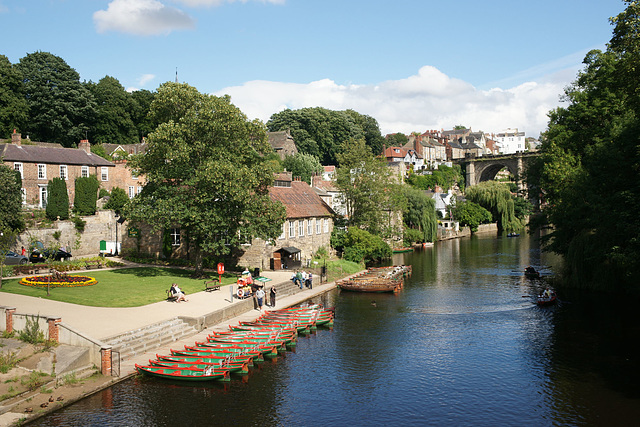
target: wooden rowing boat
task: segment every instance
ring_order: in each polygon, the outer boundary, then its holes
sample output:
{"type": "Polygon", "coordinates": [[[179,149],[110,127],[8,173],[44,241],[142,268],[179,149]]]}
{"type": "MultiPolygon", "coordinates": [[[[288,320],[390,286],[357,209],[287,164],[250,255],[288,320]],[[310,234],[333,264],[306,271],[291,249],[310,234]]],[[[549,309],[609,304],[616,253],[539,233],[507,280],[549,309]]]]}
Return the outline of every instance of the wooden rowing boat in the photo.
{"type": "Polygon", "coordinates": [[[387,292],[396,292],[403,288],[405,278],[411,274],[411,266],[391,266],[393,267],[372,268],[361,274],[348,279],[337,281],[337,285],[341,290],[359,292],[372,292],[376,293],[387,292]]]}
{"type": "Polygon", "coordinates": [[[189,381],[229,381],[230,379],[228,370],[220,371],[216,371],[213,369],[208,370],[178,369],[154,366],[143,366],[136,364],[135,366],[137,371],[148,375],[168,379],[177,379],[189,381]]]}

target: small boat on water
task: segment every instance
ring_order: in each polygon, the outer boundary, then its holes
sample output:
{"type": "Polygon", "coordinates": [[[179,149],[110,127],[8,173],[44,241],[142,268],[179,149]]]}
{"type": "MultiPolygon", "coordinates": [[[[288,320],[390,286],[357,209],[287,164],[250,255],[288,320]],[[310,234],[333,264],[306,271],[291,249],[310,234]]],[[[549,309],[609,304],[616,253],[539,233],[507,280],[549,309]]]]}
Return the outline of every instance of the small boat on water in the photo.
{"type": "Polygon", "coordinates": [[[551,305],[555,303],[557,298],[557,297],[554,291],[550,296],[538,296],[537,299],[537,305],[540,306],[546,306],[551,305]]]}
{"type": "Polygon", "coordinates": [[[540,278],[540,273],[534,268],[530,266],[529,266],[525,268],[524,273],[525,277],[529,278],[534,279],[540,278]]]}
{"type": "Polygon", "coordinates": [[[183,368],[171,368],[156,366],[143,366],[136,364],[135,366],[138,372],[144,373],[148,375],[168,379],[177,379],[191,381],[229,381],[230,379],[228,370],[216,370],[212,367],[203,370],[199,370],[183,368]]]}
{"type": "Polygon", "coordinates": [[[393,254],[394,253],[398,253],[413,252],[415,248],[411,247],[403,247],[401,248],[396,248],[392,249],[393,254]]]}
{"type": "Polygon", "coordinates": [[[339,288],[346,291],[365,292],[381,293],[382,292],[396,292],[403,288],[404,279],[411,274],[411,266],[406,266],[398,266],[375,268],[369,268],[366,272],[351,278],[337,281],[336,283],[339,288]]]}
{"type": "Polygon", "coordinates": [[[520,233],[519,233],[512,232],[507,234],[507,237],[519,237],[520,235],[520,233]]]}

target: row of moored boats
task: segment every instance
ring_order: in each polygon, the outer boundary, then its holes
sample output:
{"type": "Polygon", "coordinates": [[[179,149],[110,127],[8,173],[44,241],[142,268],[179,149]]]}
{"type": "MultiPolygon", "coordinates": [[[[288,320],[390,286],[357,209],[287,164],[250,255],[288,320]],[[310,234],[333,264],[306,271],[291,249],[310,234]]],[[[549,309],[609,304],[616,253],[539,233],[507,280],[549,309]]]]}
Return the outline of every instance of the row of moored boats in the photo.
{"type": "Polygon", "coordinates": [[[156,355],[156,360],[150,360],[147,366],[135,365],[138,372],[157,377],[189,381],[229,381],[231,374],[247,375],[252,364],[262,362],[267,358],[275,358],[281,353],[296,346],[298,336],[311,333],[319,327],[333,327],[334,313],[332,309],[325,309],[318,305],[311,305],[306,307],[297,307],[268,311],[252,322],[241,322],[234,326],[230,325],[228,331],[213,332],[207,336],[206,342],[197,342],[192,346],[185,346],[184,350],[172,350],[170,355],[156,355]]]}

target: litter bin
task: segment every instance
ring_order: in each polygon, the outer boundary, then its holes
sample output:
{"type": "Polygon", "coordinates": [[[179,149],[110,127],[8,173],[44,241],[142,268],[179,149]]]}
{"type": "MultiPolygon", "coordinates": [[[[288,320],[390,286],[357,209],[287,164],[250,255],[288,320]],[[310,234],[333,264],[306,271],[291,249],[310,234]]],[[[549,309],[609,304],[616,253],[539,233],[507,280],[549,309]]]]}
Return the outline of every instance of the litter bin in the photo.
{"type": "Polygon", "coordinates": [[[255,278],[260,276],[260,268],[254,268],[253,275],[254,279],[255,278]]]}

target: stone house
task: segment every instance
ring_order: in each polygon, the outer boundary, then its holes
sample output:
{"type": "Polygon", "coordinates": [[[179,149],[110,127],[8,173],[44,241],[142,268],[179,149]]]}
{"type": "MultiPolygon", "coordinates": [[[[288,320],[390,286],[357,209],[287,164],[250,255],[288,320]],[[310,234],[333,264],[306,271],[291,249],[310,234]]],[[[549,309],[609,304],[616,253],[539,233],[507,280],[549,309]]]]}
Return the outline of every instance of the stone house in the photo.
{"type": "Polygon", "coordinates": [[[384,150],[383,155],[388,163],[403,163],[405,167],[405,171],[411,169],[418,171],[424,169],[424,159],[419,153],[419,152],[411,148],[399,147],[389,147],[384,150]]]}
{"type": "Polygon", "coordinates": [[[298,150],[296,146],[293,138],[288,129],[287,131],[267,132],[268,141],[274,150],[279,156],[281,160],[288,156],[292,156],[298,153],[298,150]]]}
{"type": "Polygon", "coordinates": [[[259,239],[255,239],[245,247],[245,251],[238,261],[238,265],[254,268],[258,267],[264,269],[268,268],[276,270],[286,268],[295,268],[306,264],[318,250],[323,247],[330,251],[330,237],[333,230],[333,211],[307,183],[298,179],[292,179],[291,173],[284,172],[277,175],[274,186],[269,189],[269,193],[272,200],[281,202],[286,207],[286,219],[282,226],[282,234],[272,242],[265,242],[259,239]]]}
{"type": "Polygon", "coordinates": [[[61,178],[66,181],[70,204],[72,204],[75,196],[75,179],[79,177],[87,177],[91,175],[96,175],[102,187],[109,190],[113,187],[114,178],[118,175],[115,171],[115,164],[92,153],[90,149],[89,141],[85,140],[80,141],[77,148],[64,148],[57,144],[22,142],[21,134],[14,132],[10,143],[0,144],[0,156],[4,164],[15,170],[20,172],[22,179],[23,206],[30,208],[45,208],[47,201],[47,188],[49,180],[55,177],[61,178]]]}
{"type": "Polygon", "coordinates": [[[342,192],[337,188],[334,181],[325,179],[323,174],[322,176],[318,175],[313,175],[311,179],[311,186],[327,205],[330,206],[335,214],[341,216],[346,216],[346,208],[341,196],[342,192]]]}

